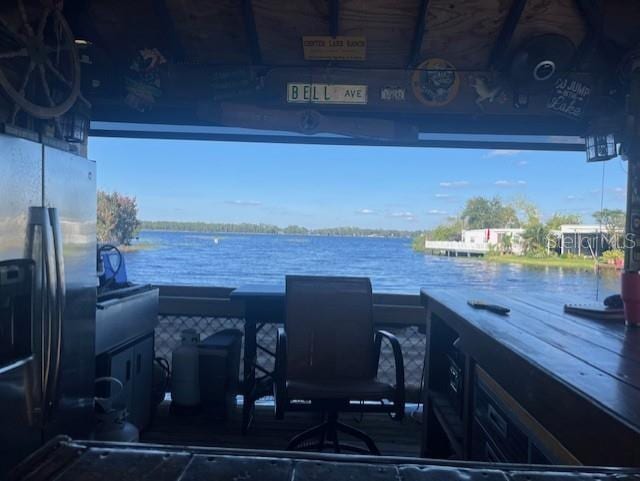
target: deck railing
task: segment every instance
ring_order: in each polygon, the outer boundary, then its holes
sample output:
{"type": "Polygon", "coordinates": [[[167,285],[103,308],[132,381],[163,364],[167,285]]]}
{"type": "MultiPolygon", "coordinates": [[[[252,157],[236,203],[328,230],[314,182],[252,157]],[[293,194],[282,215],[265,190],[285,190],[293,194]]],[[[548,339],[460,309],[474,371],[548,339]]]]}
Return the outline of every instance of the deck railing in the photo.
{"type": "MultiPolygon", "coordinates": [[[[195,328],[203,338],[220,330],[228,328],[244,329],[244,313],[242,304],[232,300],[228,297],[233,288],[161,285],[160,290],[159,323],[155,335],[156,355],[164,357],[171,361],[171,353],[179,345],[181,331],[188,328],[195,328]]],[[[404,357],[405,382],[408,402],[417,402],[422,379],[425,345],[425,317],[418,295],[407,295],[374,293],[374,321],[377,328],[383,328],[394,333],[401,343],[404,357]]],[[[379,378],[385,381],[395,382],[395,371],[393,354],[389,346],[383,345],[379,367],[379,378]]],[[[275,350],[277,324],[267,324],[258,333],[258,343],[271,352],[275,350]]],[[[273,358],[265,352],[258,350],[258,363],[269,370],[273,369],[273,358]]]]}

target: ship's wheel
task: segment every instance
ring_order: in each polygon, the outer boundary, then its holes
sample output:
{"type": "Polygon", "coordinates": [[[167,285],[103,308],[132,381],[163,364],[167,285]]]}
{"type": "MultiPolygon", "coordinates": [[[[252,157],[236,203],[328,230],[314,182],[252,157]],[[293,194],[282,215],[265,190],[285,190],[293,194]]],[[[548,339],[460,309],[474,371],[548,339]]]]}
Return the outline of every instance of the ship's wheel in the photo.
{"type": "Polygon", "coordinates": [[[17,0],[17,18],[11,23],[0,16],[0,86],[14,103],[13,119],[20,108],[31,116],[41,119],[49,119],[56,118],[66,113],[74,104],[80,95],[80,64],[78,52],[72,32],[62,13],[62,0],[48,0],[39,8],[26,8],[22,0],[17,0]]]}

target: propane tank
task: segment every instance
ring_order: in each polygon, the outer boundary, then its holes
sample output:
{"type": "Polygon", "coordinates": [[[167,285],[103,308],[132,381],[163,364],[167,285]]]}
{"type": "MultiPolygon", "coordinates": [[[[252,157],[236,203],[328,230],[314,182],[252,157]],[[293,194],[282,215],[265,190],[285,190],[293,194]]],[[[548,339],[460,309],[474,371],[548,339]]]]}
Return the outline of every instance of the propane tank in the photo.
{"type": "Polygon", "coordinates": [[[179,407],[189,408],[198,406],[200,402],[199,383],[199,351],[198,347],[199,339],[199,334],[193,329],[187,329],[182,331],[181,336],[181,345],[172,352],[172,370],[171,389],[172,403],[179,407]]]}
{"type": "Polygon", "coordinates": [[[122,393],[124,387],[122,382],[118,379],[114,377],[100,377],[95,380],[95,384],[105,383],[109,383],[118,387],[109,397],[102,397],[96,396],[94,405],[97,423],[96,428],[92,437],[97,440],[104,441],[131,442],[139,442],[139,431],[137,427],[131,423],[127,421],[128,413],[125,407],[117,405],[116,401],[122,393]]]}

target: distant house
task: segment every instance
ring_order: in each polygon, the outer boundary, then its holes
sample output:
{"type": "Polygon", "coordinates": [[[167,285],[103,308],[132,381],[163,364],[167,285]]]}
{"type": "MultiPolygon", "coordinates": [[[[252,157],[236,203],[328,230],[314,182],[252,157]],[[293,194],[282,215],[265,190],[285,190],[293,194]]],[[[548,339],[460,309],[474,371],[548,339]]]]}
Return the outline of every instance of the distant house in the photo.
{"type": "Polygon", "coordinates": [[[523,242],[522,235],[525,229],[519,228],[489,228],[487,229],[480,229],[464,230],[462,233],[462,242],[466,244],[484,245],[489,250],[502,250],[508,245],[510,252],[518,255],[523,253],[523,242]]]}
{"type": "Polygon", "coordinates": [[[560,254],[568,254],[600,257],[603,252],[619,246],[620,239],[625,232],[621,229],[617,229],[613,232],[609,231],[606,226],[592,225],[566,224],[568,225],[561,225],[559,230],[551,232],[555,235],[557,242],[553,250],[560,254]]]}
{"type": "MultiPolygon", "coordinates": [[[[426,240],[424,246],[426,251],[448,255],[483,255],[491,251],[508,252],[517,255],[525,254],[525,242],[523,236],[525,229],[519,228],[489,228],[481,229],[462,230],[460,241],[434,241],[426,240]]],[[[624,231],[609,232],[605,226],[591,225],[561,225],[559,230],[551,231],[546,241],[547,253],[570,254],[581,256],[594,256],[599,257],[605,251],[616,247],[624,231]]]]}

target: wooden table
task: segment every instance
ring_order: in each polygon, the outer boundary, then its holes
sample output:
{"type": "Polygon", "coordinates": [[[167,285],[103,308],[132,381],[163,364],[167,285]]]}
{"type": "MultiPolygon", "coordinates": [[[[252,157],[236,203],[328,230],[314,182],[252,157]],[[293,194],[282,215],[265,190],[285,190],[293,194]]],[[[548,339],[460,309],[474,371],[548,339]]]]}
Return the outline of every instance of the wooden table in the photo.
{"type": "Polygon", "coordinates": [[[590,320],[563,313],[563,300],[558,296],[507,296],[492,291],[424,290],[420,293],[427,312],[428,334],[425,409],[425,437],[423,441],[423,454],[431,454],[442,442],[442,437],[449,438],[461,457],[474,460],[483,455],[474,452],[474,429],[479,411],[478,389],[488,390],[505,412],[505,419],[497,423],[506,426],[513,420],[514,431],[520,430],[543,450],[550,461],[576,462],[594,465],[640,466],[640,328],[628,328],[621,322],[590,320]],[[452,377],[445,371],[458,364],[461,382],[456,384],[461,392],[459,408],[447,410],[448,389],[452,377]],[[467,303],[467,299],[477,299],[511,308],[511,314],[504,316],[471,308],[467,303]],[[447,413],[457,424],[446,421],[447,413]],[[439,429],[444,423],[445,427],[444,437],[439,429]]]}
{"type": "Polygon", "coordinates": [[[257,364],[257,352],[259,347],[270,354],[274,354],[257,344],[257,333],[265,324],[284,323],[285,315],[285,284],[267,284],[265,285],[243,285],[231,292],[230,299],[240,301],[244,304],[245,312],[244,334],[243,405],[242,432],[246,435],[252,420],[256,399],[272,394],[273,374],[257,364]],[[263,375],[259,377],[255,376],[258,369],[263,375]]]}

